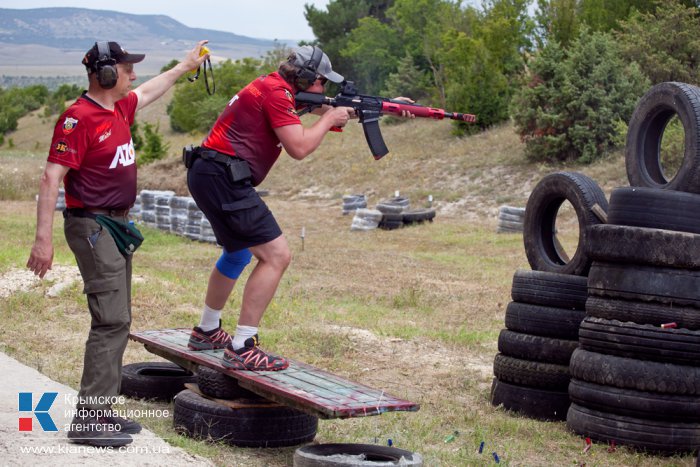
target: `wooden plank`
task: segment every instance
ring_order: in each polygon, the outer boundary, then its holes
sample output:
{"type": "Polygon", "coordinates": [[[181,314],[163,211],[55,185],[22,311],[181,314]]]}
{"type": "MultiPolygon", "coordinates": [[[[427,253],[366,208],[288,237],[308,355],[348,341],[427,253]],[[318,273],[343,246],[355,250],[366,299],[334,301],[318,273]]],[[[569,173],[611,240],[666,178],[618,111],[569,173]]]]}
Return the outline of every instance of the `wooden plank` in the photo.
{"type": "Polygon", "coordinates": [[[223,350],[193,351],[186,348],[190,333],[190,329],[166,329],[136,332],[130,334],[130,339],[144,344],[147,350],[189,369],[196,369],[196,365],[202,365],[224,373],[237,379],[240,386],[272,401],[293,407],[321,418],[343,418],[375,415],[396,411],[419,411],[419,405],[406,400],[399,399],[380,390],[356,383],[301,362],[289,360],[289,367],[285,370],[260,372],[231,370],[223,366],[223,350]]]}

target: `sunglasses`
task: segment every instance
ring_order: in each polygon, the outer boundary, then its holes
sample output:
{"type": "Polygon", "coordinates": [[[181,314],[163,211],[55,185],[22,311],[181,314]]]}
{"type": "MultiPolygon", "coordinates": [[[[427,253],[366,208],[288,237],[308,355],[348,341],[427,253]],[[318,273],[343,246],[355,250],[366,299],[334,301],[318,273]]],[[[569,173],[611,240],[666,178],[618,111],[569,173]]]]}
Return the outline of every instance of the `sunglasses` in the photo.
{"type": "Polygon", "coordinates": [[[327,83],[328,79],[318,74],[316,79],[321,81],[321,84],[324,85],[327,83]]]}

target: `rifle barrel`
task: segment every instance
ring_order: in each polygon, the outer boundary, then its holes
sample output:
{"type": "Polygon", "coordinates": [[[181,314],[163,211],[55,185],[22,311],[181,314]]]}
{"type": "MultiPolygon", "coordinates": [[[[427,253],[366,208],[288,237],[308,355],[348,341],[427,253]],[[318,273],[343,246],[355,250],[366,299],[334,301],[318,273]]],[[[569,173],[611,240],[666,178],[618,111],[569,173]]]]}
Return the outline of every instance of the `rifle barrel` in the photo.
{"type": "Polygon", "coordinates": [[[413,114],[417,117],[427,118],[431,118],[440,120],[445,118],[469,122],[476,122],[476,116],[471,114],[467,114],[448,112],[442,109],[423,106],[415,104],[410,104],[398,103],[394,101],[382,101],[382,112],[401,115],[403,111],[407,111],[413,114]]]}

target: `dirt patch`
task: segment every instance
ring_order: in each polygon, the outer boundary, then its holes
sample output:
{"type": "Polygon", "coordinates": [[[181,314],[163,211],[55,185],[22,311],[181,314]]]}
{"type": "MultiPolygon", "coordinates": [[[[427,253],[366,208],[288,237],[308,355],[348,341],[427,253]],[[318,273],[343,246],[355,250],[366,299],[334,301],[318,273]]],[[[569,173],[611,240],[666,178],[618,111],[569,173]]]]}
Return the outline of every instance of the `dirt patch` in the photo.
{"type": "MultiPolygon", "coordinates": [[[[0,298],[5,298],[15,293],[29,291],[35,288],[41,284],[42,280],[28,269],[12,268],[0,277],[0,298]]],[[[81,277],[77,266],[54,265],[44,278],[50,285],[44,294],[49,297],[55,297],[67,288],[73,285],[76,281],[80,281],[81,277]]]]}

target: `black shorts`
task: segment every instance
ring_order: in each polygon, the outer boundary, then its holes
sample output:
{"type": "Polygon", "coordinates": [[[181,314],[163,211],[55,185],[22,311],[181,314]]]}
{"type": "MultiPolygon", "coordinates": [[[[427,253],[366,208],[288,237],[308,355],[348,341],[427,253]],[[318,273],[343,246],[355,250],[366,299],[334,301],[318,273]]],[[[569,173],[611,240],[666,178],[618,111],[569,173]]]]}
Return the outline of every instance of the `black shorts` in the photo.
{"type": "Polygon", "coordinates": [[[187,179],[189,190],[197,205],[209,221],[218,241],[227,251],[231,252],[266,243],[279,237],[282,232],[270,210],[254,189],[250,179],[233,183],[227,166],[222,163],[198,158],[188,172],[187,179]]]}

